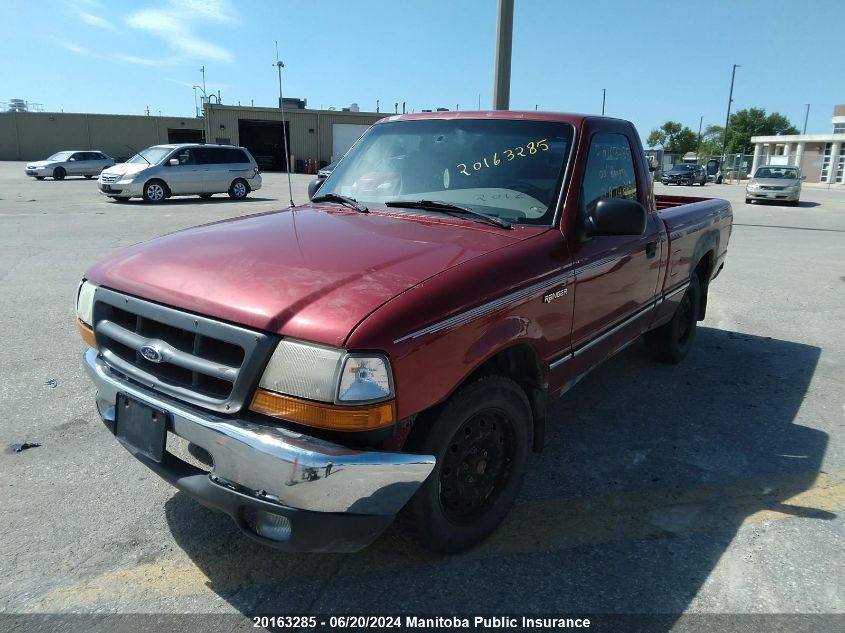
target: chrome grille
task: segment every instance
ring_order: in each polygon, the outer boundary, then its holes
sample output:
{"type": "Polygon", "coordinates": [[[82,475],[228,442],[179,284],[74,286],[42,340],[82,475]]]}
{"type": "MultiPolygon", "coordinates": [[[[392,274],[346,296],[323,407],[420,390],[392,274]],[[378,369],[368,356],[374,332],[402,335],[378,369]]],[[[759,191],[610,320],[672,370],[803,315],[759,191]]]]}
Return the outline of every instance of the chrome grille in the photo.
{"type": "Polygon", "coordinates": [[[183,400],[222,412],[234,412],[241,408],[258,379],[273,349],[276,339],[268,335],[132,297],[100,287],[95,292],[94,315],[94,329],[99,352],[111,367],[146,386],[183,400]]]}
{"type": "Polygon", "coordinates": [[[761,186],[761,189],[765,190],[778,191],[784,190],[787,187],[781,186],[761,186]]]}
{"type": "Polygon", "coordinates": [[[100,180],[103,184],[110,184],[116,182],[120,177],[119,175],[115,175],[109,174],[110,175],[102,174],[101,173],[100,180]]]}

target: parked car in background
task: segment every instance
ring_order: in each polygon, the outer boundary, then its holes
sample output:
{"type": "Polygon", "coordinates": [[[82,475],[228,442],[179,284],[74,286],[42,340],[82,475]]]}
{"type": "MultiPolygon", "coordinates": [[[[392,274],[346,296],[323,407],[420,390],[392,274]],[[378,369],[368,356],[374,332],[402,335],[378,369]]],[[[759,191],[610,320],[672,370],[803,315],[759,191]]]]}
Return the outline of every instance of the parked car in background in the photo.
{"type": "Polygon", "coordinates": [[[661,181],[664,185],[673,184],[684,184],[692,186],[693,184],[705,185],[707,181],[707,173],[701,165],[693,164],[678,164],[662,174],[661,181]]]}
{"type": "Polygon", "coordinates": [[[26,174],[39,180],[43,180],[47,177],[51,177],[56,180],[62,180],[67,176],[83,176],[89,179],[100,174],[102,170],[115,165],[115,160],[101,151],[61,151],[54,154],[45,160],[27,163],[25,170],[26,174]]]}
{"type": "Polygon", "coordinates": [[[125,162],[103,172],[98,181],[100,193],[116,200],[124,200],[134,197],[142,197],[147,202],[158,203],[174,195],[198,195],[202,198],[209,198],[216,193],[228,193],[232,199],[243,199],[252,191],[259,189],[262,183],[260,171],[253,157],[245,148],[225,145],[182,144],[153,146],[140,152],[125,162]]]}
{"type": "Polygon", "coordinates": [[[757,200],[768,200],[783,201],[792,206],[798,206],[801,190],[801,183],[807,176],[800,176],[800,170],[793,166],[764,166],[758,168],[746,187],[746,203],[750,204],[757,200]]]}

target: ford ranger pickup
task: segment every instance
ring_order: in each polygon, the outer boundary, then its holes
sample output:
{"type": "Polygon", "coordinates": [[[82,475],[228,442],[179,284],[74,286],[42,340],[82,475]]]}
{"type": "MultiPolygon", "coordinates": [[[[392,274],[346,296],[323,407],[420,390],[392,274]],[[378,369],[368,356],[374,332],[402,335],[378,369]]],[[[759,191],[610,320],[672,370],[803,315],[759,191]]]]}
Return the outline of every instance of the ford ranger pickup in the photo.
{"type": "Polygon", "coordinates": [[[675,364],[685,358],[705,313],[710,285],[724,265],[732,220],[732,207],[725,200],[653,195],[651,172],[634,126],[623,120],[583,115],[500,111],[430,113],[387,117],[369,128],[327,178],[314,182],[306,205],[218,222],[166,235],[113,253],[87,270],[77,292],[77,328],[87,344],[83,362],[97,388],[96,405],[106,427],[139,462],[206,507],[228,514],[245,534],[267,545],[298,551],[356,551],[375,540],[399,513],[427,548],[448,552],[470,547],[493,532],[514,504],[533,453],[542,450],[548,405],[604,360],[639,338],[656,360],[675,364]]]}

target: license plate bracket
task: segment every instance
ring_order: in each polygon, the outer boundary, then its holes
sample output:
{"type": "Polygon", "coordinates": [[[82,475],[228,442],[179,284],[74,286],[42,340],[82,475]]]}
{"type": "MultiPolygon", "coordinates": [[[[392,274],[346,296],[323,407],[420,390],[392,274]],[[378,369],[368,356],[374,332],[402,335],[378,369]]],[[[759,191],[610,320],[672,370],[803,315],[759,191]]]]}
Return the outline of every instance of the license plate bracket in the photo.
{"type": "Polygon", "coordinates": [[[111,192],[112,189],[110,185],[101,185],[101,191],[106,192],[111,192]]]}
{"type": "Polygon", "coordinates": [[[165,447],[168,416],[165,412],[147,405],[124,394],[118,393],[115,408],[115,435],[121,440],[143,455],[157,462],[161,462],[163,458],[165,447]]]}

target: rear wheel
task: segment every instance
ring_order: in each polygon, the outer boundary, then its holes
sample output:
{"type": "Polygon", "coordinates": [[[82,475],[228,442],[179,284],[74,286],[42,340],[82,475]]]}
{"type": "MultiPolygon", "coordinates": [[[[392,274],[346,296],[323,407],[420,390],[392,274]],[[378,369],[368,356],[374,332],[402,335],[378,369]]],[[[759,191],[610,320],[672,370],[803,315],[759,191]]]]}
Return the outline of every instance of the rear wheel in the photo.
{"type": "Polygon", "coordinates": [[[160,180],[154,179],[145,183],[143,190],[143,198],[146,202],[155,204],[160,203],[166,198],[166,185],[160,180]]]}
{"type": "Polygon", "coordinates": [[[240,200],[246,198],[249,191],[249,187],[245,180],[239,178],[233,181],[228,191],[229,198],[240,200]]]}
{"type": "Polygon", "coordinates": [[[89,179],[93,178],[93,175],[85,175],[84,177],[87,179],[89,179]]]}
{"type": "Polygon", "coordinates": [[[677,307],[671,320],[663,326],[644,334],[644,341],[651,356],[656,360],[670,364],[677,364],[686,356],[692,344],[697,326],[697,322],[701,297],[701,286],[698,276],[694,275],[691,279],[689,285],[677,307]]]}
{"type": "Polygon", "coordinates": [[[433,454],[437,460],[434,469],[403,512],[423,545],[435,551],[454,552],[473,546],[494,531],[508,513],[522,485],[533,432],[531,411],[525,394],[514,381],[500,376],[489,376],[478,380],[462,388],[428,420],[420,418],[408,442],[407,450],[422,454],[433,454]]]}
{"type": "Polygon", "coordinates": [[[62,180],[64,179],[66,175],[66,171],[63,167],[58,167],[54,169],[53,174],[53,178],[56,180],[62,180]]]}
{"type": "Polygon", "coordinates": [[[43,181],[45,178],[45,176],[35,176],[36,180],[43,181]]]}

